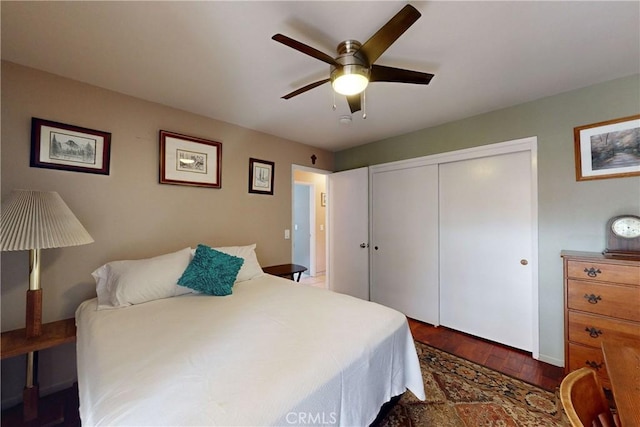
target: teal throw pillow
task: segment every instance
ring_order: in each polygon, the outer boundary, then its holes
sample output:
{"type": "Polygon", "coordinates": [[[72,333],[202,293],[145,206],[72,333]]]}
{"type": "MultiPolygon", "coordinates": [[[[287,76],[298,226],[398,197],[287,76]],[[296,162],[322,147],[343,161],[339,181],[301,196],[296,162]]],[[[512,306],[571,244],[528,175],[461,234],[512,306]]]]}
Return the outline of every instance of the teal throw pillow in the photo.
{"type": "Polygon", "coordinates": [[[196,250],[195,255],[178,281],[178,284],[205,294],[220,296],[230,295],[238,273],[244,262],[243,258],[232,256],[213,249],[205,245],[199,244],[196,250]]]}

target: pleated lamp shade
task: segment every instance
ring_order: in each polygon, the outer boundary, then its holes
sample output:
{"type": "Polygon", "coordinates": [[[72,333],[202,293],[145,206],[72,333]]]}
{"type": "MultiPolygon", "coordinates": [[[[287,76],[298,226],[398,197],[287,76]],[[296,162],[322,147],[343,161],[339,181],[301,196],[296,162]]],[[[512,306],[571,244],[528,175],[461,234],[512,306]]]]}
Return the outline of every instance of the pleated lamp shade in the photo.
{"type": "Polygon", "coordinates": [[[92,243],[93,239],[61,198],[57,192],[50,192],[27,190],[14,190],[2,204],[1,211],[1,251],[11,251],[53,248],[82,245],[92,243]]]}

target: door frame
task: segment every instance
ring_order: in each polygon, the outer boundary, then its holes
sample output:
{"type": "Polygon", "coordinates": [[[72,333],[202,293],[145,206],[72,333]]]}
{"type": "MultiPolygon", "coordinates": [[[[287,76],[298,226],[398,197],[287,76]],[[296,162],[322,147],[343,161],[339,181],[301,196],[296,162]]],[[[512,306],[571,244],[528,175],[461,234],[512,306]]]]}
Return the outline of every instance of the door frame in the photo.
{"type": "Polygon", "coordinates": [[[449,163],[457,161],[525,151],[530,152],[531,166],[531,199],[532,255],[530,260],[532,279],[532,357],[539,360],[539,288],[538,265],[538,211],[537,136],[478,146],[459,150],[381,164],[370,167],[370,173],[401,168],[406,168],[424,165],[449,163]]]}
{"type": "MultiPolygon", "coordinates": [[[[294,231],[294,199],[295,183],[311,185],[315,188],[315,185],[307,182],[299,181],[295,180],[295,170],[322,175],[330,175],[334,171],[330,171],[296,164],[291,164],[291,183],[290,187],[291,195],[290,199],[291,205],[291,230],[294,231]]],[[[316,273],[316,252],[315,209],[315,189],[310,196],[313,199],[310,213],[312,226],[311,237],[310,265],[308,271],[310,276],[314,276],[316,273]]],[[[293,238],[290,239],[291,251],[291,262],[293,262],[294,249],[293,246],[293,238]]],[[[330,226],[328,217],[325,224],[325,232],[328,236],[330,226]]],[[[329,260],[329,247],[328,242],[325,245],[325,251],[326,259],[329,260]]]]}

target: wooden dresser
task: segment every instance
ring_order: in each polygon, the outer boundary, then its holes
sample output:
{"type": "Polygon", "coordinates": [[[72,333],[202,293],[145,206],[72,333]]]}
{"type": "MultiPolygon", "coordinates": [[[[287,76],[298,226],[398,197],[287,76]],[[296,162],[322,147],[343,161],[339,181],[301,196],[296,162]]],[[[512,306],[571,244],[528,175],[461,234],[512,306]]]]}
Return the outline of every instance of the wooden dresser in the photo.
{"type": "Polygon", "coordinates": [[[564,270],[565,312],[565,369],[567,373],[584,366],[590,366],[596,370],[604,387],[611,389],[601,348],[602,340],[640,341],[640,259],[618,259],[608,258],[599,253],[566,251],[562,251],[564,270]]]}

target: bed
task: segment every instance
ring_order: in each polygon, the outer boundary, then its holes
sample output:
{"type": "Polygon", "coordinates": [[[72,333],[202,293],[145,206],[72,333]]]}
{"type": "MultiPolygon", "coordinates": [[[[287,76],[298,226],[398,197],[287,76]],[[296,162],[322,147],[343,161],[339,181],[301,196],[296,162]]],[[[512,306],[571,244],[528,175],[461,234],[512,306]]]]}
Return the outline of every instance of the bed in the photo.
{"type": "Polygon", "coordinates": [[[83,302],[76,311],[78,380],[82,426],[205,426],[322,425],[367,426],[373,421],[384,403],[408,389],[420,399],[425,399],[421,371],[406,316],[386,307],[322,289],[307,287],[279,277],[258,273],[246,280],[234,282],[232,295],[222,296],[175,292],[173,296],[154,299],[141,303],[102,309],[100,297],[83,302]]]}

